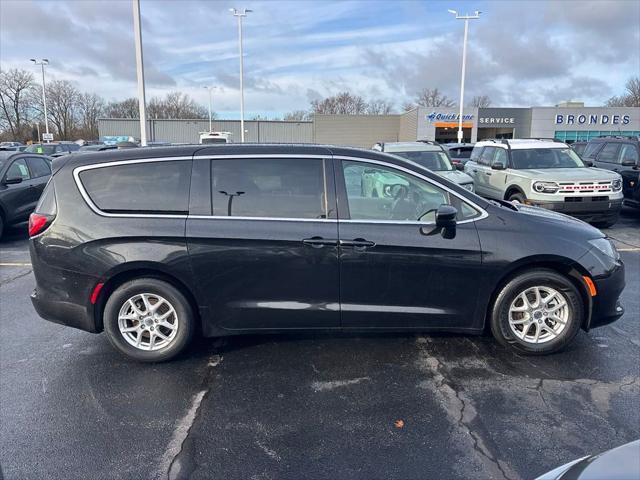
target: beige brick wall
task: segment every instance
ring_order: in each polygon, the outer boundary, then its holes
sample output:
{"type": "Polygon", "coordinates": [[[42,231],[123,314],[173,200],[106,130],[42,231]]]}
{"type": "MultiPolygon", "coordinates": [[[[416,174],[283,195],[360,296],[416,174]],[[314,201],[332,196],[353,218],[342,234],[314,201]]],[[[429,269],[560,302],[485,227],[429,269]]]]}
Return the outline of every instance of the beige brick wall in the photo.
{"type": "Polygon", "coordinates": [[[417,141],[418,113],[418,108],[404,113],[401,116],[400,120],[399,135],[399,141],[417,141]]]}
{"type": "Polygon", "coordinates": [[[314,143],[359,147],[369,149],[377,142],[391,142],[398,141],[400,128],[400,115],[393,114],[389,115],[329,115],[315,114],[314,119],[314,143]]]}

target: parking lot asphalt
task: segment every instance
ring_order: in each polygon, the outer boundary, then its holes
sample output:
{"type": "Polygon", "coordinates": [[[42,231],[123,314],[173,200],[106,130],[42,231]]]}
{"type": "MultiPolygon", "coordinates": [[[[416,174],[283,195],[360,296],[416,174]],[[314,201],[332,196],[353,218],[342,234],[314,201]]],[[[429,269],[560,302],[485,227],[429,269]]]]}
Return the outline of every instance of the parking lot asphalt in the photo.
{"type": "Polygon", "coordinates": [[[640,438],[640,214],[626,209],[620,223],[606,232],[617,242],[627,269],[627,286],[622,298],[627,313],[617,323],[580,334],[566,351],[546,357],[520,357],[498,346],[490,337],[410,334],[251,336],[198,340],[188,354],[171,363],[154,365],[132,363],[114,352],[104,335],[93,335],[40,320],[27,298],[34,286],[24,228],[12,229],[0,243],[0,463],[6,479],[168,478],[177,479],[328,479],[349,478],[528,479],[580,456],[599,452],[640,438]]]}

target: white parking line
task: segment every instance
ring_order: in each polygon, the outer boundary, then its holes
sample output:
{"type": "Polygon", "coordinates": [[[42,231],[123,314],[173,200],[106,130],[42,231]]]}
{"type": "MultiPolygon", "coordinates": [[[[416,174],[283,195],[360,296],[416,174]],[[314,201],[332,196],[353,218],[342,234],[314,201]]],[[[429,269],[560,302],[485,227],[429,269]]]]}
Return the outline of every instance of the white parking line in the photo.
{"type": "Polygon", "coordinates": [[[30,267],[31,265],[31,263],[18,262],[0,262],[0,266],[5,266],[24,267],[30,267]]]}
{"type": "Polygon", "coordinates": [[[640,252],[640,248],[618,248],[617,250],[620,252],[640,252]]]}

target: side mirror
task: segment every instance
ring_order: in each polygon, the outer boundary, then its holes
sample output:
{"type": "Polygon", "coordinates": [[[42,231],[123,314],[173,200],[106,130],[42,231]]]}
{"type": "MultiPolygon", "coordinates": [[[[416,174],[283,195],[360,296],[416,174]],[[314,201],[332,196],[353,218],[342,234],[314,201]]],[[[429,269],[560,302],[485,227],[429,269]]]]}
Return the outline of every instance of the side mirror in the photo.
{"type": "Polygon", "coordinates": [[[439,206],[436,212],[436,227],[441,230],[442,238],[449,239],[455,238],[456,233],[456,225],[457,209],[451,205],[444,204],[439,206]]]}
{"type": "Polygon", "coordinates": [[[592,160],[584,159],[583,158],[583,163],[588,167],[592,167],[594,164],[592,160]]]}
{"type": "Polygon", "coordinates": [[[496,163],[492,163],[491,168],[494,170],[503,170],[506,168],[504,164],[499,162],[494,162],[496,163]]]}
{"type": "Polygon", "coordinates": [[[22,177],[6,177],[3,183],[8,185],[13,184],[17,184],[22,183],[23,180],[22,177]]]}
{"type": "Polygon", "coordinates": [[[622,166],[634,166],[636,165],[636,161],[633,159],[624,159],[621,163],[622,166]]]}
{"type": "Polygon", "coordinates": [[[464,169],[464,165],[460,162],[456,162],[458,163],[453,163],[453,166],[458,170],[463,171],[464,169]]]}

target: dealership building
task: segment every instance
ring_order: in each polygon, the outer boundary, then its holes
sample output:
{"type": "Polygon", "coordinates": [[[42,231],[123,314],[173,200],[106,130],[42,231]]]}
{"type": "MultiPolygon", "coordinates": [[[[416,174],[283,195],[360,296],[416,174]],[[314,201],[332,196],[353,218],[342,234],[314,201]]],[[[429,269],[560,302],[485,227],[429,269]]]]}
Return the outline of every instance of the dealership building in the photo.
{"type": "MultiPolygon", "coordinates": [[[[422,139],[436,140],[443,143],[456,142],[459,118],[456,108],[420,107],[401,114],[377,115],[325,115],[316,114],[311,122],[257,121],[245,121],[245,137],[247,142],[314,143],[344,145],[369,148],[376,142],[411,141],[422,139]]],[[[466,143],[492,138],[555,138],[567,142],[584,141],[604,135],[640,136],[640,107],[587,107],[577,102],[569,102],[552,107],[508,108],[466,108],[463,113],[463,138],[466,143]]],[[[197,143],[201,132],[208,131],[208,120],[148,120],[151,141],[179,143],[197,143]]],[[[99,119],[99,136],[125,136],[140,137],[138,120],[130,119],[99,119]]],[[[214,130],[232,132],[232,139],[240,139],[240,121],[214,121],[214,130]]]]}

